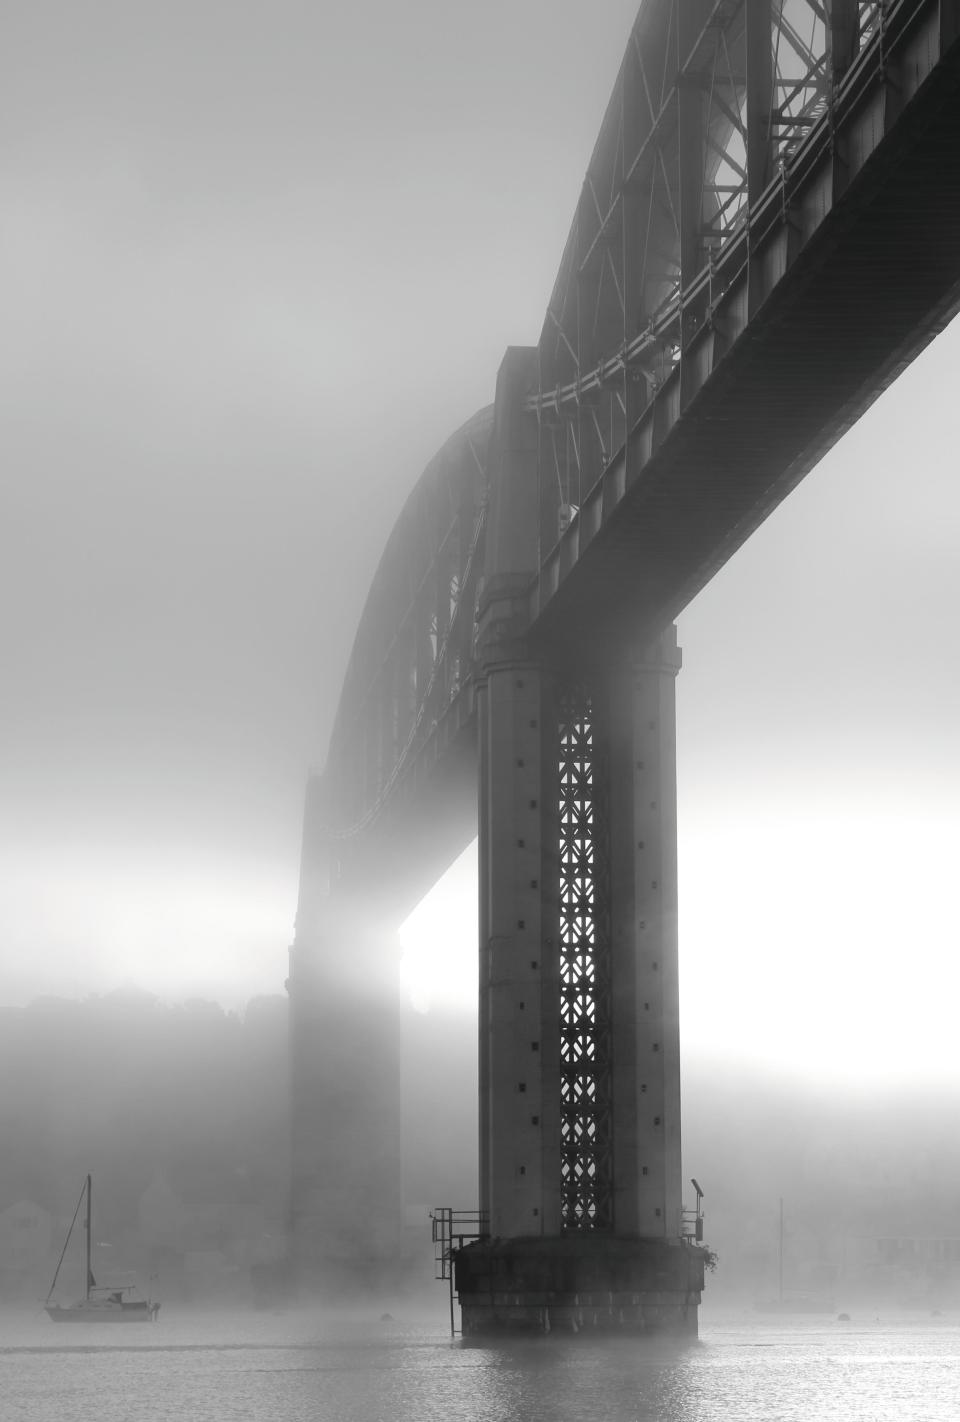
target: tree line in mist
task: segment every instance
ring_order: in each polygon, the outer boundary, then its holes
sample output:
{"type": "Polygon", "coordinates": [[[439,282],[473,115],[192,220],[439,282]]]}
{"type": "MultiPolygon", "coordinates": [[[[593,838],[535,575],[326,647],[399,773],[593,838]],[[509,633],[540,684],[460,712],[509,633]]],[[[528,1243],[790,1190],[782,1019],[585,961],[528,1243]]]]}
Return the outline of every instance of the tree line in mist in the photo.
{"type": "Polygon", "coordinates": [[[168,1005],[144,993],[122,992],[76,1002],[46,997],[26,1007],[0,1009],[0,1209],[24,1198],[57,1216],[70,1215],[86,1172],[95,1175],[98,1218],[106,1230],[136,1225],[138,1200],[157,1177],[182,1200],[240,1204],[251,1200],[281,1210],[287,1186],[288,1140],[287,1006],[284,997],[255,998],[241,1015],[200,1000],[168,1005]]]}
{"type": "MultiPolygon", "coordinates": [[[[124,992],[77,1001],[48,998],[0,1012],[0,1213],[27,1200],[60,1223],[71,1216],[86,1172],[95,1176],[97,1239],[121,1241],[143,1268],[163,1257],[168,1274],[190,1256],[222,1254],[222,1268],[245,1269],[282,1249],[289,1189],[290,1079],[287,1000],[280,996],[255,999],[240,1013],[200,1000],[170,1005],[143,993],[124,992]]],[[[767,1297],[777,1283],[780,1199],[784,1201],[786,1270],[796,1288],[842,1290],[845,1277],[908,1299],[955,1287],[960,1302],[960,1141],[954,1131],[956,1088],[860,1091],[767,1079],[750,1068],[694,1060],[684,1063],[684,1174],[697,1176],[705,1191],[706,1241],[720,1255],[710,1292],[767,1297]]],[[[406,1012],[402,1030],[403,1204],[407,1228],[423,1231],[424,1258],[431,1255],[427,1211],[437,1205],[476,1207],[476,1030],[468,1018],[406,1012]]]]}

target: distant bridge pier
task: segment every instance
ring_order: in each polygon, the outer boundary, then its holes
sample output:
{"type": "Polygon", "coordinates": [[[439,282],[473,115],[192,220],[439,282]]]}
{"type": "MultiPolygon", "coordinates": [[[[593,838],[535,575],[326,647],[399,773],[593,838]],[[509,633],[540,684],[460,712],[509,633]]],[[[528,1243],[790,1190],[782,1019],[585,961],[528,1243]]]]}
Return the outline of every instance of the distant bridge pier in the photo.
{"type": "Polygon", "coordinates": [[[677,930],[675,679],[681,661],[672,627],[650,650],[615,667],[581,674],[526,656],[501,624],[509,619],[509,604],[494,596],[481,623],[481,642],[491,649],[478,696],[480,759],[480,1196],[490,1236],[461,1250],[455,1262],[464,1334],[504,1331],[606,1328],[696,1334],[704,1255],[682,1236],[677,930]]]}
{"type": "Polygon", "coordinates": [[[396,1282],[401,1242],[399,1044],[396,959],[389,930],[371,913],[370,904],[346,888],[336,844],[325,831],[324,785],[317,776],[308,785],[300,891],[295,940],[290,952],[291,1116],[290,1283],[302,1297],[348,1299],[396,1282]]]}

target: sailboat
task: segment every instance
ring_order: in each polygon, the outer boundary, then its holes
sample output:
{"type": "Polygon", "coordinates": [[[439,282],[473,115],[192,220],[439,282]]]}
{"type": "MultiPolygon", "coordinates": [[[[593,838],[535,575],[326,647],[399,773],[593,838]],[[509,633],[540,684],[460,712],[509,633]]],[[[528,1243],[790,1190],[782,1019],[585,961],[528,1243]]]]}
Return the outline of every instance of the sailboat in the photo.
{"type": "Polygon", "coordinates": [[[47,1314],[55,1322],[152,1322],[156,1317],[161,1306],[141,1297],[136,1289],[131,1286],[97,1285],[93,1272],[91,1256],[92,1180],[88,1173],[71,1223],[44,1306],[47,1314]],[[58,1304],[53,1298],[61,1268],[84,1201],[86,1205],[84,1225],[85,1235],[85,1291],[83,1299],[68,1305],[58,1304]]]}
{"type": "Polygon", "coordinates": [[[784,1218],[783,1201],[782,1196],[779,1201],[778,1285],[778,1297],[754,1304],[754,1310],[767,1313],[798,1314],[816,1314],[833,1312],[833,1300],[794,1291],[785,1295],[784,1286],[784,1218]]]}

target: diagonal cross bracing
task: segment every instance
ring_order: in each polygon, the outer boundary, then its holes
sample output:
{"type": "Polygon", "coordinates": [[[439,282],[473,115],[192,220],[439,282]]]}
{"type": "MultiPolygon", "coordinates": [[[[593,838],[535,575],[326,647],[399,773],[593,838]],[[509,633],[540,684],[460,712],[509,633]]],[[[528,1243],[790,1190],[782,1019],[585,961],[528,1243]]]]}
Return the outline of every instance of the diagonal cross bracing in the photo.
{"type": "Polygon", "coordinates": [[[564,1231],[605,1230],[613,1225],[612,1173],[609,864],[607,851],[602,762],[592,701],[581,687],[571,687],[560,695],[558,787],[559,824],[561,1128],[561,1223],[564,1231]]]}

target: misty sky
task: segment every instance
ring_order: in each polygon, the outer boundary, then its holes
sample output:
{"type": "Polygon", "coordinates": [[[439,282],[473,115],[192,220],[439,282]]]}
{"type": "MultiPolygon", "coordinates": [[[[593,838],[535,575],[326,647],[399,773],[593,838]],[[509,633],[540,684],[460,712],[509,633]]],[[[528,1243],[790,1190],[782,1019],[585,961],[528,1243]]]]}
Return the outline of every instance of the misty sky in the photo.
{"type": "MultiPolygon", "coordinates": [[[[631,0],[591,7],[568,0],[326,7],[294,0],[37,1],[5,10],[0,82],[0,375],[0,1002],[21,1002],[40,992],[83,994],[133,982],[165,994],[205,993],[228,1003],[282,987],[295,907],[303,778],[322,758],[356,621],[380,551],[405,496],[438,444],[491,396],[504,347],[536,342],[585,168],[635,11],[631,0]]],[[[690,1047],[817,1073],[960,1074],[955,1037],[960,683],[955,619],[960,583],[956,421],[960,328],[955,324],[844,440],[682,617],[680,700],[681,900],[685,1039],[690,1047]]],[[[422,924],[414,945],[421,961],[442,950],[461,963],[461,1001],[473,991],[471,950],[422,924]]],[[[469,875],[461,873],[456,909],[463,942],[473,928],[469,875]]]]}

